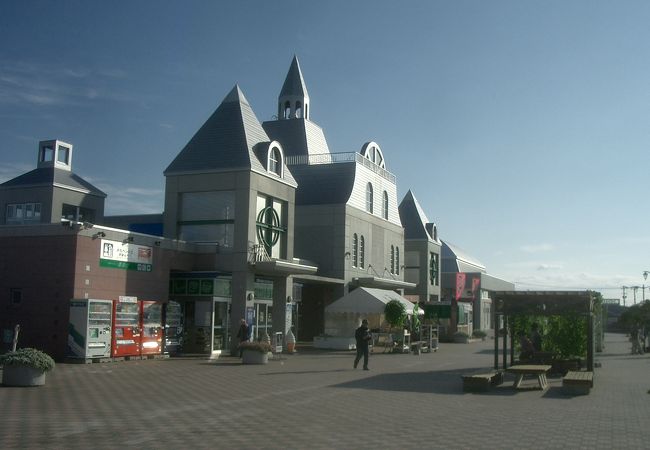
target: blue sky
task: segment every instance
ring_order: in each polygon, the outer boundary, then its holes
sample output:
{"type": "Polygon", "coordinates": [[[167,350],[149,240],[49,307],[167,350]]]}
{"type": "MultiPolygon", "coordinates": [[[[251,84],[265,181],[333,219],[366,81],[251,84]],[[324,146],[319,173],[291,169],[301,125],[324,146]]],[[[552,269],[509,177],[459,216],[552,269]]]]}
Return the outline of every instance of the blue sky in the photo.
{"type": "Polygon", "coordinates": [[[0,2],[0,182],[36,167],[37,141],[56,137],[74,144],[74,171],[108,193],[107,214],[161,212],[163,205],[164,169],[237,82],[262,122],[276,114],[276,99],[294,53],[299,57],[311,98],[311,119],[324,128],[332,152],[358,151],[365,141],[378,141],[386,157],[387,168],[397,176],[399,199],[411,188],[429,217],[438,224],[440,235],[483,262],[491,274],[513,281],[522,289],[589,288],[601,290],[607,298],[620,298],[622,285],[643,285],[642,271],[650,270],[649,195],[650,167],[650,3],[643,1],[327,1],[167,1],[100,2],[94,1],[0,2]]]}

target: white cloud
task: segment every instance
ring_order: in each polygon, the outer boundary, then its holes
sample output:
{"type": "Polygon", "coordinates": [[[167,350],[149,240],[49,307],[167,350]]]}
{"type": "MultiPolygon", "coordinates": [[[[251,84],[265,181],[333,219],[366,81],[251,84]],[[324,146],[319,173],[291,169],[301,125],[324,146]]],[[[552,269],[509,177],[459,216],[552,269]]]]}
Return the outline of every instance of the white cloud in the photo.
{"type": "Polygon", "coordinates": [[[542,243],[540,244],[531,244],[523,245],[520,247],[520,251],[521,250],[528,253],[535,253],[546,252],[551,251],[555,249],[555,246],[551,244],[546,243],[542,243]]]}
{"type": "Polygon", "coordinates": [[[99,181],[95,182],[87,178],[92,183],[107,194],[105,213],[107,215],[153,214],[162,212],[164,200],[164,190],[158,189],[135,187],[121,187],[99,181]]]}

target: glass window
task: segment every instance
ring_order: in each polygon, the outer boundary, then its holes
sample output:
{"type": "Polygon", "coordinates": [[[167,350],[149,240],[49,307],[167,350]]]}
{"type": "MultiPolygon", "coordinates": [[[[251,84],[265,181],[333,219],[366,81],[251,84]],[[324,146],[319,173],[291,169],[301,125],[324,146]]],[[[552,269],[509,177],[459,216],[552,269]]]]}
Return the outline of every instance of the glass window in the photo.
{"type": "Polygon", "coordinates": [[[366,211],[372,214],[373,212],[373,188],[371,183],[368,183],[366,189],[366,211]]]}
{"type": "Polygon", "coordinates": [[[49,146],[46,146],[42,147],[41,154],[41,161],[44,162],[49,162],[53,161],[54,157],[54,149],[53,147],[48,145],[49,146]]]}
{"type": "Polygon", "coordinates": [[[352,263],[353,267],[357,267],[358,265],[358,244],[359,244],[358,240],[358,236],[356,233],[353,235],[352,254],[352,263]]]}
{"type": "Polygon", "coordinates": [[[69,163],[69,158],[70,150],[68,147],[62,146],[58,146],[57,160],[60,164],[61,163],[68,165],[69,163]]]}
{"type": "Polygon", "coordinates": [[[302,106],[300,102],[296,102],[296,118],[301,118],[302,116],[302,106]]]}
{"type": "Polygon", "coordinates": [[[181,194],[181,202],[180,221],[215,220],[230,220],[234,219],[235,209],[235,196],[234,191],[211,191],[209,192],[191,192],[181,194]]]}
{"type": "Polygon", "coordinates": [[[393,274],[395,273],[395,249],[393,245],[391,245],[390,252],[390,273],[393,274]]]}
{"type": "Polygon", "coordinates": [[[286,101],[284,107],[284,117],[285,119],[289,119],[290,117],[290,102],[286,101]]]}
{"type": "Polygon", "coordinates": [[[365,266],[365,240],[364,235],[360,237],[359,258],[359,267],[364,268],[365,266]]]}
{"type": "Polygon", "coordinates": [[[223,247],[232,247],[234,242],[234,223],[214,224],[216,223],[208,223],[204,224],[180,224],[178,235],[180,240],[199,243],[216,243],[223,247]]]}
{"type": "Polygon", "coordinates": [[[385,192],[384,190],[383,195],[382,214],[383,218],[387,220],[388,220],[388,195],[386,191],[385,192]]]}
{"type": "Polygon", "coordinates": [[[14,204],[9,204],[7,205],[6,214],[6,219],[8,220],[15,219],[16,215],[16,205],[14,204]]]}
{"type": "Polygon", "coordinates": [[[276,175],[281,176],[282,174],[282,159],[281,155],[280,150],[276,148],[272,148],[269,155],[269,165],[268,170],[276,175]]]}
{"type": "Polygon", "coordinates": [[[399,247],[395,247],[395,272],[398,276],[399,274],[399,247]]]}

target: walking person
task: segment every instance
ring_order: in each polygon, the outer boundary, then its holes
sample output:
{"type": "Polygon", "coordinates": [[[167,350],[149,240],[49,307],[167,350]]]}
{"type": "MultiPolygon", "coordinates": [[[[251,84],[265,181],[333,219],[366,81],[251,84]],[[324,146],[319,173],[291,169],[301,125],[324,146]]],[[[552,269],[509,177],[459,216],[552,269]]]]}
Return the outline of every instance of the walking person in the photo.
{"type": "Polygon", "coordinates": [[[237,336],[239,339],[240,344],[239,349],[239,353],[240,359],[243,355],[243,348],[241,344],[250,340],[250,328],[243,317],[240,322],[240,327],[238,331],[237,336]]]}
{"type": "Polygon", "coordinates": [[[368,328],[368,321],[365,319],[363,319],[360,327],[356,329],[355,334],[356,343],[356,347],[357,353],[354,362],[354,368],[357,368],[358,364],[362,357],[364,358],[363,370],[369,370],[368,366],[369,352],[369,344],[372,338],[368,328]]]}

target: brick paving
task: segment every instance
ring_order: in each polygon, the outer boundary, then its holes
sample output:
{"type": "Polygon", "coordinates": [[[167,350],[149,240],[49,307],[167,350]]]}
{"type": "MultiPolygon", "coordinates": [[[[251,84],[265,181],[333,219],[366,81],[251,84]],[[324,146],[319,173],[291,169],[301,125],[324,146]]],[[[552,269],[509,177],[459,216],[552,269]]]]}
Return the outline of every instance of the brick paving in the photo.
{"type": "Polygon", "coordinates": [[[303,351],[262,366],[242,366],[237,358],[228,357],[212,362],[197,358],[137,361],[82,365],[60,364],[47,377],[46,386],[37,388],[0,388],[0,448],[95,449],[120,447],[146,449],[224,448],[315,449],[348,448],[440,448],[463,449],[525,448],[546,449],[569,448],[620,448],[633,449],[650,448],[650,355],[629,355],[630,346],[623,335],[607,334],[605,351],[595,358],[603,367],[595,369],[594,387],[588,396],[566,396],[561,393],[561,378],[549,377],[549,390],[512,390],[512,377],[489,393],[463,393],[460,374],[489,367],[493,364],[492,341],[467,344],[442,344],[437,354],[372,354],[368,372],[352,368],[354,352],[303,351]]]}

